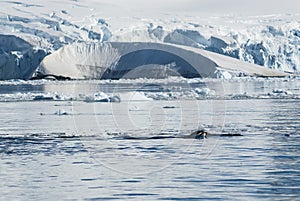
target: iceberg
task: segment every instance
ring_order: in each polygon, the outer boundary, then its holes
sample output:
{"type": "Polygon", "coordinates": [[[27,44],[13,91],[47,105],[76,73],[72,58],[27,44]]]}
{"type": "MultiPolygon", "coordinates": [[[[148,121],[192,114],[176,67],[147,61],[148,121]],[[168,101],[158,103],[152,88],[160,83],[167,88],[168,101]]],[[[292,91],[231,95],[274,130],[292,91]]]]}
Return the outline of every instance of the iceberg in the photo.
{"type": "Polygon", "coordinates": [[[289,74],[257,65],[245,62],[226,56],[218,54],[197,48],[172,44],[141,42],[106,42],[102,43],[76,43],[65,46],[49,55],[43,60],[38,69],[38,74],[48,75],[46,74],[68,77],[75,79],[104,79],[137,78],[153,76],[155,78],[159,77],[163,74],[180,76],[188,78],[197,78],[216,77],[216,73],[220,73],[220,70],[243,73],[252,76],[272,76],[277,77],[284,76],[288,76],[289,74]]]}

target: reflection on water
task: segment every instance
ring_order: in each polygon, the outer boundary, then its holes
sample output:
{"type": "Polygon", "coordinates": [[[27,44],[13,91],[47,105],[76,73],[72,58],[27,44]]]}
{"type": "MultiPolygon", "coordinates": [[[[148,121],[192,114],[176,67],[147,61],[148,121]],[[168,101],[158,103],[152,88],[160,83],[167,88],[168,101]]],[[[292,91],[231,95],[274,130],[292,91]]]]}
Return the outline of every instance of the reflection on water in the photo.
{"type": "MultiPolygon", "coordinates": [[[[0,192],[2,200],[172,200],[297,200],[299,196],[300,180],[300,111],[300,101],[293,99],[245,99],[237,100],[149,101],[111,103],[101,103],[38,101],[0,103],[0,192]],[[200,124],[211,134],[205,139],[186,139],[179,136],[187,135],[200,124]],[[118,116],[131,117],[125,125],[115,115],[114,110],[119,112],[118,116]],[[237,137],[219,137],[223,133],[238,133],[244,135],[237,137]],[[56,115],[55,112],[60,109],[66,110],[68,115],[56,115]],[[158,135],[171,136],[170,138],[150,138],[158,135]],[[128,108],[122,112],[121,108],[128,108]]],[[[284,87],[280,86],[254,82],[242,87],[241,91],[263,85],[263,91],[267,88],[284,87]]],[[[226,82],[224,89],[232,91],[237,83],[226,82]]]]}

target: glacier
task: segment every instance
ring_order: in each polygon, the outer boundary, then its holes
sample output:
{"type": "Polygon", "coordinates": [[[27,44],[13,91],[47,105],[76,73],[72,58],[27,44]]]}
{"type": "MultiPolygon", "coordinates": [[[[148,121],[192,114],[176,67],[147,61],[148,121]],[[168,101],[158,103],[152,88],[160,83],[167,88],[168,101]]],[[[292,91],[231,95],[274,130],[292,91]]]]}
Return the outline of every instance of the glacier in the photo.
{"type": "Polygon", "coordinates": [[[4,35],[0,34],[0,80],[7,79],[27,79],[31,78],[34,72],[47,53],[41,49],[35,49],[27,42],[22,39],[12,35],[4,35]]]}
{"type": "MultiPolygon", "coordinates": [[[[105,42],[115,43],[143,43],[147,49],[146,43],[159,45],[163,44],[179,48],[177,45],[190,47],[189,51],[201,51],[204,56],[204,50],[209,51],[210,59],[214,57],[219,58],[219,56],[211,56],[211,52],[234,58],[246,62],[238,64],[246,66],[250,63],[272,69],[276,69],[288,73],[299,74],[300,70],[300,15],[296,13],[292,14],[285,14],[250,16],[236,16],[232,15],[214,16],[203,16],[169,13],[165,12],[144,15],[136,11],[128,12],[128,10],[118,13],[115,4],[108,4],[102,1],[66,1],[62,2],[52,1],[42,2],[33,0],[30,4],[23,0],[1,2],[2,10],[0,14],[1,39],[0,50],[0,79],[29,79],[34,73],[42,60],[44,60],[39,69],[43,69],[44,64],[49,62],[46,56],[60,52],[63,48],[68,49],[69,45],[86,44],[81,46],[89,47],[93,43],[97,44],[105,42]],[[14,45],[5,41],[13,40],[14,45]]],[[[84,72],[78,72],[75,67],[68,73],[73,76],[96,78],[100,72],[92,72],[96,75],[88,75],[88,69],[83,69],[84,72]]],[[[217,68],[216,76],[229,78],[228,68],[221,69],[217,68]]],[[[171,66],[175,63],[161,62],[159,68],[171,66]]],[[[92,65],[103,65],[106,61],[89,61],[92,65]]],[[[119,56],[112,53],[113,57],[105,60],[120,61],[113,56],[119,56]]],[[[58,61],[56,68],[64,61],[58,61]]],[[[248,74],[248,72],[241,71],[241,74],[248,74]]],[[[152,70],[157,68],[150,64],[152,70]]],[[[102,52],[101,54],[111,54],[102,52]]]]}

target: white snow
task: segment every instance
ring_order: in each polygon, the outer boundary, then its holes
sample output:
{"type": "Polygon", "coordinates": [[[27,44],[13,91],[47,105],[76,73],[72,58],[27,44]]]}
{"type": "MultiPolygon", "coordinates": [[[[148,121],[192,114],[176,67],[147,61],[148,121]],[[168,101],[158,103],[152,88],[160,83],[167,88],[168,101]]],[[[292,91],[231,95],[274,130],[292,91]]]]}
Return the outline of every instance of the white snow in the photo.
{"type": "MultiPolygon", "coordinates": [[[[283,4],[277,0],[270,4],[256,0],[249,2],[244,2],[233,0],[220,1],[212,0],[191,0],[187,1],[175,0],[171,2],[167,0],[153,0],[149,2],[134,0],[125,1],[119,0],[113,0],[108,2],[104,0],[57,1],[51,0],[43,2],[36,0],[28,2],[24,0],[16,1],[1,1],[0,26],[5,42],[8,35],[13,35],[23,39],[26,43],[19,39],[15,39],[16,48],[12,50],[8,49],[11,43],[0,43],[0,79],[10,79],[17,78],[28,79],[32,74],[40,60],[45,56],[45,51],[49,53],[76,42],[101,42],[105,41],[116,42],[148,42],[170,43],[194,47],[211,51],[236,58],[241,60],[271,68],[291,72],[299,72],[300,60],[300,29],[299,0],[288,0],[283,4]]],[[[79,74],[73,68],[73,74],[79,74]]],[[[227,68],[228,72],[233,69],[227,68]]]]}

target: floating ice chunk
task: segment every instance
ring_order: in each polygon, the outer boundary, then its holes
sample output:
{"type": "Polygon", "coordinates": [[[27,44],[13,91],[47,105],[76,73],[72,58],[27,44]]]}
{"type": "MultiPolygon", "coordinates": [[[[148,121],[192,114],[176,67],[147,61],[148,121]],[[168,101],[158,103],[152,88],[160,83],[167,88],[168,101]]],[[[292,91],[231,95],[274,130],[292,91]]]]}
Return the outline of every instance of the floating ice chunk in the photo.
{"type": "Polygon", "coordinates": [[[69,13],[65,10],[61,10],[61,13],[63,14],[67,14],[69,13]]]}
{"type": "Polygon", "coordinates": [[[54,17],[56,13],[55,12],[51,12],[49,16],[52,18],[54,17]]]}
{"type": "Polygon", "coordinates": [[[64,115],[68,115],[68,113],[64,110],[60,110],[60,109],[53,114],[60,116],[64,115]]]}
{"type": "Polygon", "coordinates": [[[157,93],[147,93],[146,95],[147,97],[152,99],[155,100],[170,100],[174,99],[174,98],[171,93],[159,92],[155,92],[157,93]]]}
{"type": "Polygon", "coordinates": [[[233,78],[232,77],[232,75],[227,71],[221,70],[219,69],[215,71],[215,73],[214,78],[229,79],[233,78]]]}
{"type": "Polygon", "coordinates": [[[100,98],[98,99],[108,98],[108,95],[103,92],[98,92],[94,94],[95,99],[100,98]]]}
{"type": "Polygon", "coordinates": [[[115,95],[116,96],[110,96],[106,94],[103,92],[99,92],[95,93],[93,97],[89,97],[91,96],[86,97],[84,101],[87,102],[117,102],[117,103],[121,102],[121,98],[120,97],[115,95]]]}
{"type": "Polygon", "coordinates": [[[257,98],[255,96],[251,95],[247,92],[242,93],[244,94],[234,94],[229,96],[230,99],[238,100],[243,99],[250,99],[257,98]]]}
{"type": "Polygon", "coordinates": [[[10,15],[7,15],[7,21],[12,21],[12,19],[10,15]]]}
{"type": "Polygon", "coordinates": [[[286,95],[292,95],[294,94],[290,91],[282,89],[273,89],[273,91],[271,91],[275,94],[286,95]]]}
{"type": "Polygon", "coordinates": [[[145,93],[146,96],[154,100],[187,100],[196,99],[211,98],[215,96],[215,91],[208,88],[195,88],[197,89],[181,91],[177,92],[149,92],[145,93]]]}
{"type": "Polygon", "coordinates": [[[113,102],[120,103],[121,102],[121,98],[118,96],[111,96],[113,97],[109,97],[109,102],[113,102]]]}
{"type": "Polygon", "coordinates": [[[292,95],[294,94],[290,91],[285,91],[285,94],[288,95],[292,95]]]}
{"type": "Polygon", "coordinates": [[[134,92],[130,92],[123,94],[121,94],[121,96],[122,100],[129,101],[146,101],[153,100],[152,98],[148,96],[149,95],[143,92],[136,91],[134,92]]]}
{"type": "Polygon", "coordinates": [[[58,101],[66,100],[71,99],[73,98],[64,97],[63,95],[62,95],[55,93],[53,96],[53,100],[58,101]]]}
{"type": "Polygon", "coordinates": [[[214,95],[215,93],[215,91],[211,90],[208,88],[203,88],[199,89],[201,88],[196,88],[195,91],[198,95],[205,96],[214,95]]]}
{"type": "Polygon", "coordinates": [[[53,100],[53,96],[44,94],[39,94],[41,95],[35,95],[33,98],[33,100],[37,101],[44,100],[53,100]]]}
{"type": "Polygon", "coordinates": [[[284,93],[283,89],[273,89],[273,91],[271,92],[280,94],[284,93]]]}
{"type": "Polygon", "coordinates": [[[94,97],[90,98],[92,97],[87,97],[86,101],[95,102],[109,102],[109,96],[103,92],[98,92],[94,94],[94,97]]]}

